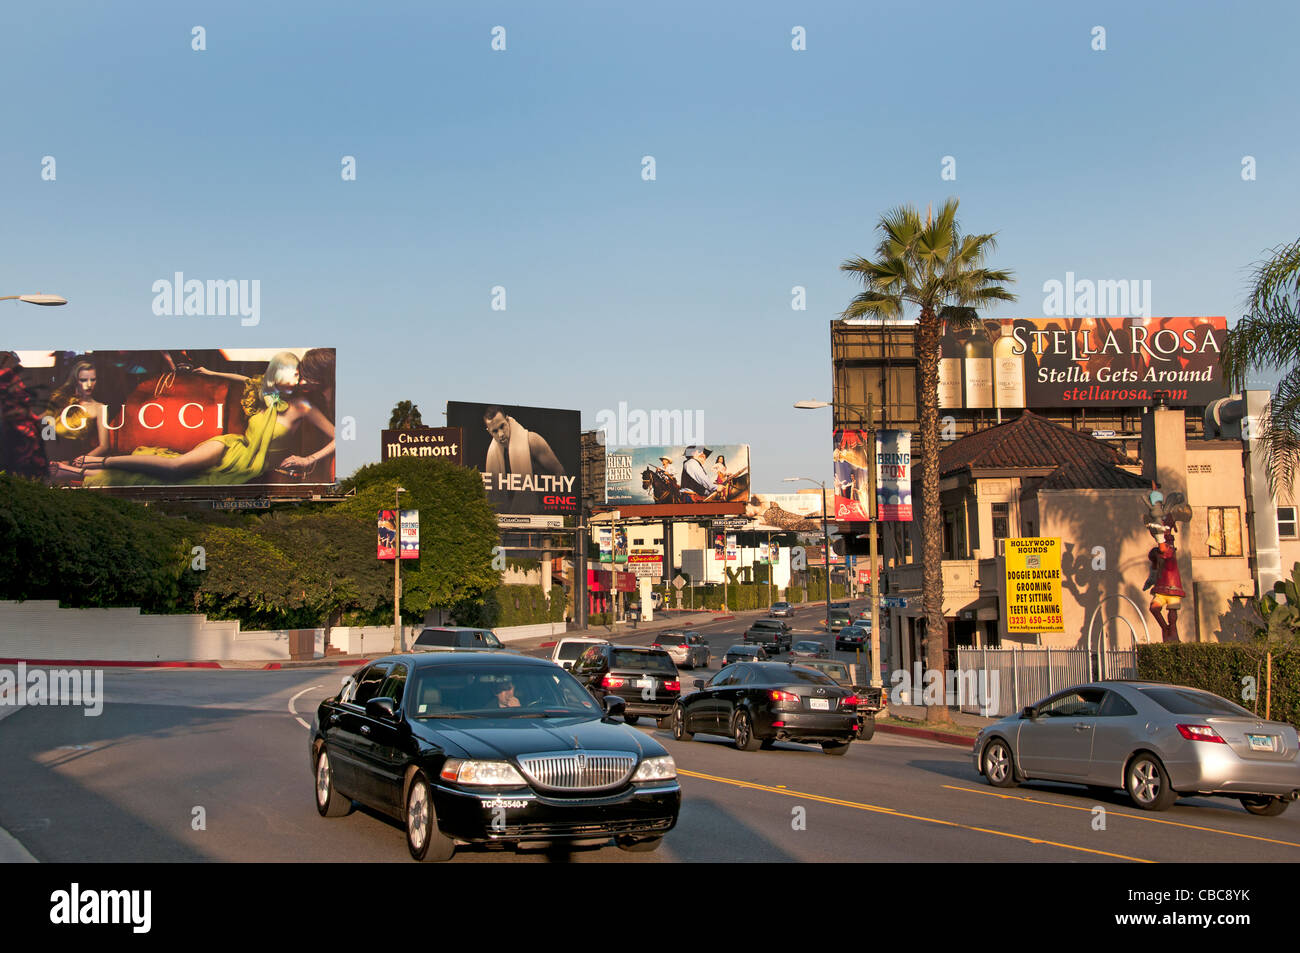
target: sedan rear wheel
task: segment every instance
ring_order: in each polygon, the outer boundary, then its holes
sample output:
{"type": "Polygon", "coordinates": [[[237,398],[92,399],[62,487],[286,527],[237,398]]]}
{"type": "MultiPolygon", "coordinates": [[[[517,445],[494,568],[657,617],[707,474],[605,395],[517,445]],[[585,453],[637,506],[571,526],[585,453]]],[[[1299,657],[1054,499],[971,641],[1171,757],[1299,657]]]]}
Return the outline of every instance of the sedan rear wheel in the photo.
{"type": "Polygon", "coordinates": [[[836,756],[841,756],[846,755],[851,745],[850,742],[837,743],[835,742],[822,742],[822,748],[825,754],[836,756]]]}
{"type": "Polygon", "coordinates": [[[626,838],[616,841],[618,847],[624,851],[637,853],[644,852],[652,852],[658,850],[662,843],[663,838],[661,836],[637,840],[626,838]]]}
{"type": "Polygon", "coordinates": [[[733,727],[733,737],[736,748],[743,751],[755,751],[760,747],[761,741],[754,736],[750,719],[748,714],[742,711],[735,716],[733,727]]]}
{"type": "Polygon", "coordinates": [[[636,725],[639,720],[639,715],[630,715],[624,714],[624,723],[628,725],[636,725]]]}
{"type": "Polygon", "coordinates": [[[1140,809],[1154,811],[1163,811],[1172,806],[1177,799],[1177,793],[1173,790],[1166,772],[1158,758],[1146,752],[1138,754],[1131,762],[1126,773],[1126,789],[1134,803],[1140,809]]]}
{"type": "Polygon", "coordinates": [[[990,784],[997,787],[1013,787],[1017,784],[1014,774],[1014,768],[1011,750],[1003,739],[998,738],[991,741],[985,748],[982,761],[983,774],[990,784]]]}
{"type": "Polygon", "coordinates": [[[337,817],[345,815],[351,811],[351,801],[339,794],[333,785],[333,774],[331,764],[325,748],[323,744],[317,756],[316,785],[316,804],[321,817],[337,817]]]}
{"type": "Polygon", "coordinates": [[[447,861],[454,855],[455,846],[453,840],[442,833],[438,826],[431,790],[426,776],[419,772],[412,781],[408,793],[406,809],[406,832],[409,852],[415,861],[447,861]]]}
{"type": "Polygon", "coordinates": [[[1257,796],[1243,796],[1239,799],[1246,811],[1259,816],[1276,816],[1282,814],[1286,809],[1289,803],[1286,799],[1279,797],[1257,796]]]}

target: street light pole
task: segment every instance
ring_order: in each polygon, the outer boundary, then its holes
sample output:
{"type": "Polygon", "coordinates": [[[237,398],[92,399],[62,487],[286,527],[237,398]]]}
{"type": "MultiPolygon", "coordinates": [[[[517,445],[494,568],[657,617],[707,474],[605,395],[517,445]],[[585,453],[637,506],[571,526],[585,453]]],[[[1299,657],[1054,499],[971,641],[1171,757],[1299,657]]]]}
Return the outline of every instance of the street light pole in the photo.
{"type": "MultiPolygon", "coordinates": [[[[874,395],[869,394],[867,401],[867,418],[866,422],[856,411],[847,411],[857,418],[860,426],[865,425],[866,438],[869,451],[869,498],[868,511],[870,580],[870,594],[869,617],[871,632],[871,687],[881,687],[882,683],[880,671],[880,639],[877,626],[879,621],[879,571],[878,562],[876,469],[878,464],[874,423],[874,395]]],[[[793,405],[799,409],[817,409],[833,405],[829,402],[822,401],[800,400],[793,405]]],[[[835,424],[833,409],[833,429],[835,424]]]]}
{"type": "Polygon", "coordinates": [[[401,599],[400,578],[401,548],[401,522],[400,495],[405,492],[404,488],[397,487],[395,494],[395,519],[397,531],[396,550],[394,557],[394,641],[393,654],[400,654],[404,652],[403,638],[400,603],[401,599]]]}
{"type": "Polygon", "coordinates": [[[826,486],[824,482],[806,478],[785,478],[783,482],[791,482],[804,481],[811,482],[821,487],[822,491],[822,523],[824,547],[823,552],[826,581],[825,597],[826,629],[828,637],[832,635],[831,620],[831,590],[828,525],[826,503],[826,486]]]}

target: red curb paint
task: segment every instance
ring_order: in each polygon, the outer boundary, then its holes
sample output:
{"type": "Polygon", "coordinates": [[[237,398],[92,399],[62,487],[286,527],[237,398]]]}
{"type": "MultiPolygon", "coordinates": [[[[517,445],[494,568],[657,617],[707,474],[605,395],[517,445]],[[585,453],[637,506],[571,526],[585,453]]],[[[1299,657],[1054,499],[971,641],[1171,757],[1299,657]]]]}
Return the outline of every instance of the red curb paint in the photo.
{"type": "Polygon", "coordinates": [[[541,648],[554,648],[558,643],[555,641],[541,643],[538,647],[541,648]]]}
{"type": "Polygon", "coordinates": [[[896,734],[936,741],[943,743],[970,747],[974,745],[975,738],[924,729],[918,729],[901,726],[878,724],[874,727],[876,731],[896,734]]]}
{"type": "Polygon", "coordinates": [[[145,667],[172,668],[194,668],[217,669],[222,668],[218,662],[170,661],[73,660],[69,659],[46,660],[42,659],[6,659],[0,659],[0,664],[8,665],[22,662],[32,666],[67,667],[145,667]]]}

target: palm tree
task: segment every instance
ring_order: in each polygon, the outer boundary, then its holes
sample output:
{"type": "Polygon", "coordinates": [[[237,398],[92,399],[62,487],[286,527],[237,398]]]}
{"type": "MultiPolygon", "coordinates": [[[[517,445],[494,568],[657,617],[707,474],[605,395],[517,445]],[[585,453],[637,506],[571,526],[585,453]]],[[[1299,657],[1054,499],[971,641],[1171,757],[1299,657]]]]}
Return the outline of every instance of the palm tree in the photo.
{"type": "Polygon", "coordinates": [[[399,401],[395,406],[390,416],[389,429],[407,430],[422,427],[422,419],[418,406],[409,401],[399,401]]]}
{"type": "Polygon", "coordinates": [[[1255,265],[1247,312],[1228,333],[1221,361],[1227,383],[1236,390],[1245,387],[1247,373],[1282,371],[1282,375],[1271,398],[1268,410],[1257,423],[1255,437],[1261,443],[1269,471],[1270,489],[1290,501],[1293,483],[1300,465],[1300,294],[1300,240],[1273,248],[1271,257],[1255,265]]]}
{"type": "MultiPolygon", "coordinates": [[[[995,301],[1012,301],[1016,298],[1001,285],[1015,280],[1012,272],[984,268],[985,257],[997,248],[994,234],[963,235],[956,219],[958,200],[950,198],[935,216],[927,213],[924,222],[916,208],[908,204],[883,214],[876,228],[881,236],[874,261],[859,257],[845,261],[840,269],[861,279],[864,288],[842,313],[841,318],[875,317],[882,320],[903,316],[905,305],[920,309],[914,337],[919,364],[923,605],[925,622],[924,651],[926,668],[943,672],[946,668],[947,629],[942,610],[942,530],[939,503],[938,441],[938,364],[942,331],[941,313],[947,307],[968,309],[995,301]]],[[[926,721],[943,722],[950,720],[946,705],[928,707],[926,721]]],[[[969,313],[953,311],[951,315],[969,317],[969,313]]]]}

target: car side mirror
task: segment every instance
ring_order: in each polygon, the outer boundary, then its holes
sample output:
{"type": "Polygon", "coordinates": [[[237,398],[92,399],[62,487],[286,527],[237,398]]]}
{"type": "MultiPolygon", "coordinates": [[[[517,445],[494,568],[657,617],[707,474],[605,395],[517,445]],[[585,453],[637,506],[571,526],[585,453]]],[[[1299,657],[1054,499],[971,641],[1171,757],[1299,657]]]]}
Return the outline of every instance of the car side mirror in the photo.
{"type": "Polygon", "coordinates": [[[1025,719],[1033,719],[1037,717],[1037,710],[1032,706],[1027,706],[1022,710],[1021,717],[1025,719]]]}
{"type": "Polygon", "coordinates": [[[609,694],[602,697],[602,703],[604,710],[605,717],[608,718],[624,715],[626,703],[624,699],[616,695],[609,694]]]}
{"type": "Polygon", "coordinates": [[[390,721],[396,721],[396,702],[390,698],[371,698],[366,704],[365,709],[367,716],[390,721]]]}
{"type": "Polygon", "coordinates": [[[693,679],[693,686],[698,690],[702,689],[706,686],[704,680],[700,679],[693,679]]]}

